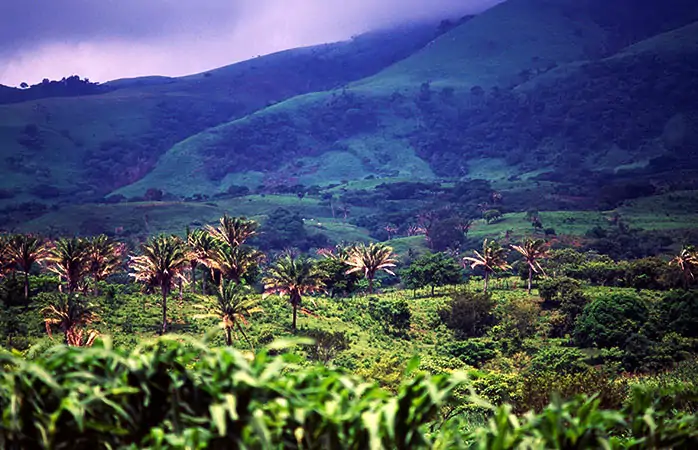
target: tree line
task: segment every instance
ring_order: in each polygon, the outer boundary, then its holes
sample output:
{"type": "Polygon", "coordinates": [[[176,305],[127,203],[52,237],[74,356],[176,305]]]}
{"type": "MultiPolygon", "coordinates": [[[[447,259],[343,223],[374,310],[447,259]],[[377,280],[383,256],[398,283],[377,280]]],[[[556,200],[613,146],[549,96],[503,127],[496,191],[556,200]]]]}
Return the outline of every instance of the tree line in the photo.
{"type": "MultiPolygon", "coordinates": [[[[429,286],[433,295],[435,286],[460,284],[463,280],[462,267],[467,266],[484,274],[483,292],[487,295],[492,275],[512,268],[510,250],[519,256],[518,265],[528,293],[532,292],[534,276],[546,274],[543,262],[554,255],[544,239],[525,238],[520,244],[505,247],[494,240],[484,240],[482,249],[459,260],[444,253],[427,254],[414,259],[400,272],[395,271],[398,260],[392,248],[384,243],[344,245],[317,250],[318,259],[286,251],[272,259],[248,243],[258,233],[259,225],[256,221],[225,215],[217,224],[186,231],[185,236],[157,235],[142,244],[137,252],[129,252],[127,246],[106,236],[61,238],[50,241],[35,235],[17,234],[0,236],[0,274],[4,277],[22,277],[25,303],[30,301],[29,275],[37,266],[58,276],[58,290],[65,294],[42,309],[48,332],[56,328],[63,332],[65,343],[75,346],[91,345],[97,335],[93,332],[84,332],[87,326],[99,318],[88,297],[98,297],[100,284],[115,274],[126,272],[149,293],[160,292],[162,311],[161,333],[167,333],[168,299],[176,289],[181,299],[185,285],[195,289],[200,275],[202,317],[216,316],[221,320],[228,345],[232,344],[232,335],[237,330],[247,339],[243,327],[252,313],[261,312],[253,285],[260,280],[264,295],[278,294],[287,298],[292,309],[292,330],[296,330],[298,312],[310,314],[303,304],[303,297],[322,291],[334,297],[355,292],[361,279],[365,280],[368,294],[374,294],[376,277],[381,272],[400,276],[405,287],[415,290],[429,286]]],[[[670,262],[681,275],[686,289],[694,282],[698,256],[694,247],[686,247],[670,262]]]]}

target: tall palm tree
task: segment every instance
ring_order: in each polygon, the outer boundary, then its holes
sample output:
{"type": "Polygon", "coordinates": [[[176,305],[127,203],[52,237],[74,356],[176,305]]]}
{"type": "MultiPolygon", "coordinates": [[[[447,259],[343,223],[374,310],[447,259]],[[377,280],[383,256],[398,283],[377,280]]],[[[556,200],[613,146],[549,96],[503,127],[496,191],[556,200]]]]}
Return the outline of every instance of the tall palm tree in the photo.
{"type": "Polygon", "coordinates": [[[47,332],[52,337],[52,327],[57,327],[64,335],[64,343],[69,346],[84,347],[91,346],[98,335],[96,331],[90,331],[85,340],[84,331],[84,327],[89,324],[98,321],[99,318],[95,310],[94,306],[78,298],[72,298],[72,296],[59,294],[56,299],[43,308],[42,311],[47,332]]]}
{"type": "Polygon", "coordinates": [[[263,280],[266,295],[273,294],[288,295],[290,303],[293,309],[293,314],[292,327],[294,332],[296,331],[297,317],[297,311],[301,306],[303,296],[309,294],[320,291],[324,288],[323,278],[323,274],[312,260],[304,257],[294,257],[288,254],[282,256],[268,269],[268,273],[263,280]]]}
{"type": "Polygon", "coordinates": [[[74,293],[81,285],[90,268],[88,256],[88,241],[81,238],[75,237],[73,238],[64,238],[58,239],[50,250],[46,261],[48,264],[48,269],[58,275],[60,280],[65,279],[68,293],[74,293]]]}
{"type": "Polygon", "coordinates": [[[223,282],[220,286],[216,294],[216,304],[211,306],[207,305],[198,305],[198,309],[212,309],[211,313],[198,315],[194,318],[217,318],[221,319],[221,325],[225,332],[227,345],[232,345],[232,336],[236,328],[238,329],[250,346],[252,346],[241,324],[248,324],[247,318],[252,314],[264,311],[258,305],[258,299],[254,297],[254,293],[250,287],[236,284],[223,282]]]}
{"type": "MultiPolygon", "coordinates": [[[[195,284],[195,276],[196,268],[201,265],[211,270],[213,261],[213,257],[217,249],[221,247],[220,242],[213,237],[208,231],[197,229],[190,232],[187,237],[187,256],[192,272],[192,284],[195,284]]],[[[202,279],[202,295],[206,295],[206,275],[202,279]]]]}
{"type": "Polygon", "coordinates": [[[220,284],[225,279],[236,283],[240,283],[244,277],[256,269],[262,261],[264,256],[261,252],[246,246],[231,247],[227,246],[222,246],[213,252],[210,264],[210,268],[220,277],[220,284]]]}
{"type": "Polygon", "coordinates": [[[160,288],[162,295],[162,334],[167,332],[167,298],[172,288],[185,269],[187,260],[184,242],[178,236],[167,236],[161,235],[151,239],[148,243],[142,245],[142,255],[131,257],[131,267],[134,272],[132,276],[138,281],[143,283],[149,288],[160,288]]]}
{"type": "Polygon", "coordinates": [[[97,283],[103,281],[118,270],[122,263],[123,257],[125,253],[125,246],[108,238],[105,234],[87,239],[87,254],[88,270],[95,284],[95,295],[97,292],[97,283]]]}
{"type": "Polygon", "coordinates": [[[217,227],[207,225],[206,230],[215,238],[233,248],[243,245],[249,238],[255,235],[258,225],[255,221],[246,219],[245,217],[231,217],[227,215],[221,218],[217,227]]]}
{"type": "Polygon", "coordinates": [[[484,286],[484,293],[488,292],[489,279],[490,275],[494,273],[498,270],[505,270],[511,267],[506,263],[507,250],[499,245],[496,241],[488,241],[486,238],[483,243],[482,253],[474,251],[475,257],[465,257],[464,260],[470,263],[471,268],[474,269],[481,266],[485,273],[484,286]]]}
{"type": "Polygon", "coordinates": [[[512,248],[523,256],[524,260],[528,266],[528,280],[527,291],[529,295],[531,295],[533,274],[541,273],[545,275],[544,270],[540,264],[540,260],[547,258],[549,255],[545,240],[539,239],[532,239],[528,238],[520,245],[511,245],[512,248]]]}
{"type": "Polygon", "coordinates": [[[360,244],[350,249],[348,258],[346,262],[350,267],[346,274],[361,272],[368,281],[369,285],[369,294],[373,294],[374,278],[379,271],[383,271],[392,275],[395,275],[391,268],[396,266],[397,260],[392,248],[381,243],[372,243],[368,245],[360,244]]]}
{"type": "Polygon", "coordinates": [[[21,271],[24,275],[24,292],[25,300],[29,300],[29,274],[35,263],[42,262],[48,255],[48,248],[42,239],[36,236],[30,235],[16,234],[8,238],[6,244],[6,253],[8,263],[16,270],[21,271]]]}
{"type": "Polygon", "coordinates": [[[695,271],[698,266],[698,254],[693,246],[686,246],[681,251],[670,263],[677,266],[682,271],[684,280],[684,286],[687,290],[691,282],[695,280],[695,271]]]}

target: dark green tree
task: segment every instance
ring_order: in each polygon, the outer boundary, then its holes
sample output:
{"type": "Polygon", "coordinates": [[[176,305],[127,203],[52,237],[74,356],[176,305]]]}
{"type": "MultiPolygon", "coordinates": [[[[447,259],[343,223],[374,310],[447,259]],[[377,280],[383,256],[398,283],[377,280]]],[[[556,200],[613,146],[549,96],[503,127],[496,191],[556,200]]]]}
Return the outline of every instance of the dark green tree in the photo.
{"type": "Polygon", "coordinates": [[[461,282],[463,278],[462,268],[453,258],[443,253],[428,253],[413,261],[408,268],[404,269],[401,273],[401,277],[406,287],[415,290],[429,286],[431,289],[431,295],[434,295],[435,287],[440,286],[457,284],[461,282]]]}

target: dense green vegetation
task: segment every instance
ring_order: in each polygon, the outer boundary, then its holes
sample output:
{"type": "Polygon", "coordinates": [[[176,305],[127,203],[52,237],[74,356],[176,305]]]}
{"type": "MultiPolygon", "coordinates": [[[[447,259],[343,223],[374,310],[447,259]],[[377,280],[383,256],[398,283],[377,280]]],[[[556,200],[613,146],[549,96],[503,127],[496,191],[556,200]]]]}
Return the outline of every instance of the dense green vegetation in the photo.
{"type": "Polygon", "coordinates": [[[184,237],[158,235],[134,250],[107,237],[46,239],[29,235],[3,235],[0,258],[3,274],[0,325],[2,345],[12,352],[1,357],[6,370],[0,382],[4,443],[8,448],[90,446],[98,442],[125,448],[200,448],[230,445],[254,447],[340,447],[424,448],[481,445],[485,448],[513,448],[531,439],[541,448],[557,443],[582,448],[608,442],[612,448],[691,447],[698,435],[695,412],[698,339],[698,292],[695,288],[698,254],[687,246],[671,260],[656,257],[617,261],[598,253],[551,247],[552,241],[529,239],[512,246],[489,240],[472,256],[437,253],[396,258],[392,248],[382,242],[320,249],[314,258],[291,251],[265,255],[251,245],[265,230],[252,220],[225,216],[215,225],[188,230],[184,237]],[[279,345],[278,340],[301,337],[297,346],[279,345]],[[564,422],[564,435],[547,427],[564,422]],[[85,351],[51,348],[58,343],[85,351]]]}

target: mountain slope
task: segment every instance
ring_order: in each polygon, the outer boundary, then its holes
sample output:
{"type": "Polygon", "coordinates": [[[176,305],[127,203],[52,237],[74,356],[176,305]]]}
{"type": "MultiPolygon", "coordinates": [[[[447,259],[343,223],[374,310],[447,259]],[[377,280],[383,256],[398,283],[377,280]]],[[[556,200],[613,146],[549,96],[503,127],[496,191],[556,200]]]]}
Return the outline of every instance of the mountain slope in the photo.
{"type": "MultiPolygon", "coordinates": [[[[602,170],[627,164],[645,144],[662,135],[655,125],[639,135],[634,130],[655,119],[663,127],[673,114],[670,102],[636,125],[620,119],[604,125],[596,114],[614,106],[630,104],[646,108],[663,95],[675,101],[668,85],[651,94],[633,87],[646,85],[662,75],[662,65],[620,57],[583,62],[606,53],[630,39],[698,19],[696,5],[680,0],[643,2],[637,13],[652,17],[645,8],[676,7],[669,19],[661,15],[640,24],[619,15],[616,23],[599,13],[602,0],[509,0],[436,39],[416,54],[371,77],[351,84],[348,89],[296,97],[250,116],[210,129],[171,148],[150,174],[137,183],[118,191],[127,196],[141,195],[149,188],[158,188],[180,196],[226,191],[231,185],[326,184],[368,176],[426,178],[438,176],[461,177],[470,173],[501,180],[518,176],[530,177],[568,166],[581,158],[585,164],[573,166],[578,173],[596,161],[602,170]],[[598,83],[580,99],[578,85],[585,79],[579,71],[605,69],[604,84],[598,83]],[[555,91],[524,90],[547,73],[560,81],[555,91]],[[559,104],[537,100],[537,96],[561,98],[559,104]],[[617,96],[631,94],[637,98],[618,102],[617,96]],[[624,86],[613,85],[613,78],[624,78],[624,86]],[[598,128],[610,131],[596,140],[598,128]],[[587,102],[583,117],[579,110],[587,102]],[[625,135],[635,136],[625,143],[625,135]]],[[[673,67],[682,86],[692,79],[692,63],[678,60],[673,67]]],[[[687,59],[693,56],[692,49],[686,46],[675,49],[687,59]]],[[[651,41],[643,43],[659,55],[666,51],[651,41]]],[[[695,30],[690,27],[678,32],[690,40],[695,30]]],[[[647,152],[648,159],[662,152],[656,149],[647,152]]]]}
{"type": "MultiPolygon", "coordinates": [[[[372,74],[410,54],[434,38],[439,32],[435,24],[418,24],[365,34],[349,41],[281,52],[197,75],[180,78],[152,77],[129,80],[119,80],[103,85],[112,92],[99,95],[43,98],[20,103],[0,105],[0,157],[5,163],[0,178],[1,197],[13,202],[37,199],[48,201],[98,198],[110,190],[137,180],[150,171],[160,155],[179,141],[208,128],[255,111],[298,94],[337,87],[372,74]]],[[[7,93],[17,91],[2,87],[7,93]]]]}

